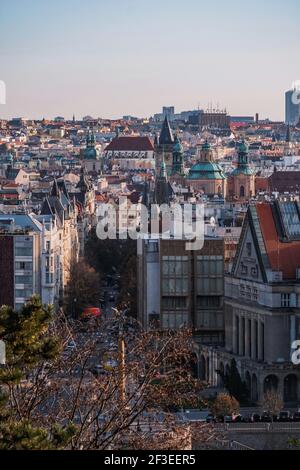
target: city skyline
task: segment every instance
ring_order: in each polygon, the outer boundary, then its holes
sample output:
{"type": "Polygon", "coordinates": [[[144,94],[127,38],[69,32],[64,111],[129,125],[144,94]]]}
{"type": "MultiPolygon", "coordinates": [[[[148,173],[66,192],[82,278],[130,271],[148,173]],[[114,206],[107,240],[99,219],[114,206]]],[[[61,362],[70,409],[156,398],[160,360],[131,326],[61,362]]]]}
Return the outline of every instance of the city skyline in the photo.
{"type": "Polygon", "coordinates": [[[34,0],[10,2],[3,0],[0,6],[0,50],[2,62],[0,77],[6,84],[7,94],[6,105],[0,105],[0,118],[19,116],[35,119],[51,118],[59,114],[67,118],[89,115],[96,117],[117,118],[126,115],[148,117],[160,111],[163,105],[174,105],[177,111],[207,107],[209,102],[226,109],[232,115],[254,115],[257,111],[261,118],[284,120],[284,94],[300,76],[300,71],[296,61],[300,51],[297,26],[300,9],[298,2],[291,0],[284,2],[266,0],[263,5],[254,0],[246,11],[236,0],[225,3],[218,1],[211,5],[193,0],[182,2],[165,0],[162,5],[156,0],[151,2],[131,0],[109,2],[90,0],[87,6],[76,0],[65,0],[42,4],[34,0]]]}

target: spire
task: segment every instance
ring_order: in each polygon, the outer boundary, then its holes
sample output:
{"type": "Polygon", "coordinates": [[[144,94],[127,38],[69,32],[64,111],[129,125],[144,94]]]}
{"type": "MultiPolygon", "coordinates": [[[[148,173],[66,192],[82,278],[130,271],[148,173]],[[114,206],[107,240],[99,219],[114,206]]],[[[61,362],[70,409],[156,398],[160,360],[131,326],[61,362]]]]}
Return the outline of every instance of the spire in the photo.
{"type": "Polygon", "coordinates": [[[162,160],[161,167],[160,177],[162,178],[166,178],[166,166],[165,161],[163,156],[162,160]]]}
{"type": "Polygon", "coordinates": [[[95,145],[95,137],[93,129],[92,130],[90,134],[90,144],[93,148],[95,145]]]}
{"type": "Polygon", "coordinates": [[[86,147],[89,147],[90,145],[91,140],[90,133],[90,128],[88,127],[86,139],[86,147]]]}
{"type": "Polygon", "coordinates": [[[53,184],[51,192],[51,196],[54,196],[59,197],[59,190],[56,178],[54,178],[53,184]]]}
{"type": "Polygon", "coordinates": [[[174,144],[174,139],[167,115],[165,117],[162,127],[159,139],[159,144],[162,145],[174,144]]]}

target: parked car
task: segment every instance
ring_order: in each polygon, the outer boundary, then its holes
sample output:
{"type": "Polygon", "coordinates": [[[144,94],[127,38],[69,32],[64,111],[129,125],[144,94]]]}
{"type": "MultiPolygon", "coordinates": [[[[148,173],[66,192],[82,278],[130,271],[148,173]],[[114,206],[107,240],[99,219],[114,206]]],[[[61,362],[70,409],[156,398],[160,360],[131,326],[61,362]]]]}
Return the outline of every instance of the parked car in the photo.
{"type": "Polygon", "coordinates": [[[279,414],[278,421],[281,422],[289,422],[291,420],[291,416],[290,411],[281,411],[279,414]]]}
{"type": "Polygon", "coordinates": [[[206,423],[212,423],[216,422],[216,420],[215,416],[211,413],[209,413],[206,418],[206,423]]]}
{"type": "Polygon", "coordinates": [[[260,422],[261,420],[261,416],[257,413],[253,413],[251,416],[251,422],[260,422]]]}
{"type": "Polygon", "coordinates": [[[261,422],[272,422],[272,415],[269,413],[265,411],[264,411],[261,416],[261,422]]]}
{"type": "Polygon", "coordinates": [[[239,414],[235,416],[233,420],[236,424],[237,423],[245,422],[245,421],[244,417],[240,414],[239,414]]]}
{"type": "Polygon", "coordinates": [[[300,422],[300,412],[295,412],[292,419],[293,419],[294,422],[300,422]]]}

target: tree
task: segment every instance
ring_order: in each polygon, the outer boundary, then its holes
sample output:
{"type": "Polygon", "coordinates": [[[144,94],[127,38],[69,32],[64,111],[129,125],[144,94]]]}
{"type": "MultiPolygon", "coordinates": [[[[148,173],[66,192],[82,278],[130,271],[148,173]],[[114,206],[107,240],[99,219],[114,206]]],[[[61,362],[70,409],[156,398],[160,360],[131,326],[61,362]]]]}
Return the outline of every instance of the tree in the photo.
{"type": "Polygon", "coordinates": [[[264,393],[264,394],[261,405],[262,410],[268,412],[271,416],[273,421],[273,416],[276,416],[283,408],[284,404],[282,399],[280,395],[274,390],[269,390],[264,393]]]}
{"type": "Polygon", "coordinates": [[[0,339],[5,342],[6,352],[6,364],[0,368],[0,449],[49,449],[58,448],[65,445],[72,436],[72,426],[54,426],[47,429],[30,421],[30,413],[42,395],[43,380],[35,382],[35,391],[31,387],[32,373],[35,369],[39,369],[42,363],[54,360],[59,352],[59,344],[51,332],[50,327],[52,316],[51,307],[43,307],[38,297],[33,297],[18,313],[9,307],[3,305],[0,309],[0,339]],[[25,400],[19,400],[19,393],[25,381],[27,385],[25,400]]]}
{"type": "Polygon", "coordinates": [[[120,351],[109,351],[99,336],[99,325],[92,321],[85,323],[66,318],[62,311],[53,316],[36,299],[18,313],[6,308],[1,310],[1,339],[5,339],[9,352],[7,364],[3,367],[1,384],[5,387],[6,395],[1,410],[0,448],[11,449],[46,449],[61,448],[73,450],[84,449],[155,448],[155,439],[148,439],[151,433],[161,439],[161,448],[185,448],[189,439],[187,426],[164,408],[164,403],[178,404],[186,396],[188,383],[189,399],[198,394],[198,387],[194,387],[188,371],[192,341],[191,332],[183,329],[177,332],[145,332],[136,321],[123,315],[119,318],[101,321],[101,332],[111,343],[117,331],[125,344],[126,355],[120,357],[120,351]],[[108,359],[118,363],[104,370],[104,374],[98,374],[96,365],[108,359]],[[156,379],[163,376],[163,383],[157,383],[156,379]],[[70,338],[75,346],[69,349],[70,338]]]}
{"type": "Polygon", "coordinates": [[[136,241],[129,239],[108,239],[102,240],[98,238],[95,230],[93,229],[90,233],[85,248],[85,258],[89,265],[93,267],[99,273],[103,275],[112,274],[119,272],[121,267],[132,254],[136,254],[136,241]]]}
{"type": "Polygon", "coordinates": [[[136,254],[129,253],[129,254],[124,261],[120,269],[120,293],[117,300],[119,308],[121,308],[125,305],[129,310],[132,317],[136,318],[137,314],[137,258],[136,254]]]}
{"type": "Polygon", "coordinates": [[[82,259],[77,262],[73,262],[70,268],[70,275],[68,284],[66,288],[64,303],[67,311],[72,317],[78,317],[84,308],[90,306],[98,306],[100,295],[100,283],[101,277],[96,271],[83,260],[82,259]]]}
{"type": "Polygon", "coordinates": [[[238,401],[232,396],[228,394],[224,393],[220,393],[210,406],[210,409],[212,413],[216,416],[225,416],[239,413],[240,406],[238,401]]]}
{"type": "Polygon", "coordinates": [[[224,373],[218,370],[217,372],[219,373],[223,381],[224,387],[228,390],[229,394],[236,398],[241,404],[247,401],[248,392],[246,383],[242,380],[237,368],[235,359],[232,359],[231,362],[230,367],[228,372],[224,373]]]}

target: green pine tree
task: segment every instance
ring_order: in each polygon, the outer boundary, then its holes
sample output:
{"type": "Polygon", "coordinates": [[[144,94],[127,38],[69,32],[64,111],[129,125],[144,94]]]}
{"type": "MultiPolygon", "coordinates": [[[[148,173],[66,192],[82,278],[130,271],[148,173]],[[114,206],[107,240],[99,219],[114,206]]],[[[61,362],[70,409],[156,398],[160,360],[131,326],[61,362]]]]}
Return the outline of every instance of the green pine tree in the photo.
{"type": "Polygon", "coordinates": [[[33,425],[27,417],[21,416],[11,404],[8,392],[21,385],[21,381],[25,379],[42,361],[51,361],[58,357],[60,350],[59,343],[50,331],[51,322],[53,318],[51,308],[43,306],[39,298],[35,295],[19,312],[5,306],[0,307],[0,340],[4,341],[6,349],[6,364],[0,367],[0,449],[52,449],[64,447],[73,435],[74,427],[72,423],[63,428],[56,426],[50,429],[33,425]]]}

